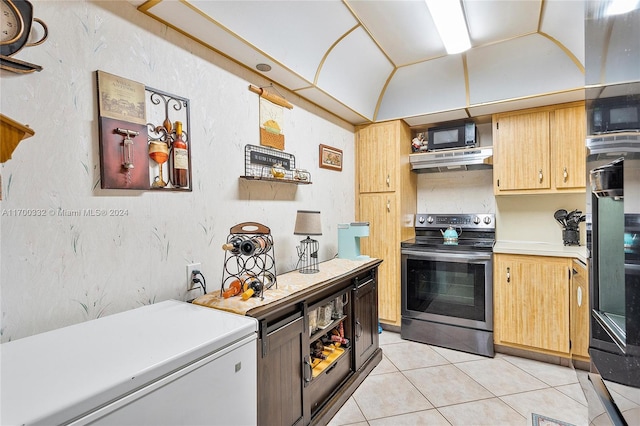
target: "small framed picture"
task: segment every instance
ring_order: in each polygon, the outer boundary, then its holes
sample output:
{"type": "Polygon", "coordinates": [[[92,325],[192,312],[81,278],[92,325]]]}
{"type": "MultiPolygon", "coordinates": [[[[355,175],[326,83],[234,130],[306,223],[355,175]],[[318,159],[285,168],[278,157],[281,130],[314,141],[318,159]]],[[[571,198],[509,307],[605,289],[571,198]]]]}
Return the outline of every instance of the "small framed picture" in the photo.
{"type": "Polygon", "coordinates": [[[342,150],[325,145],[321,144],[319,146],[319,167],[338,171],[342,171],[343,155],[342,150]]]}

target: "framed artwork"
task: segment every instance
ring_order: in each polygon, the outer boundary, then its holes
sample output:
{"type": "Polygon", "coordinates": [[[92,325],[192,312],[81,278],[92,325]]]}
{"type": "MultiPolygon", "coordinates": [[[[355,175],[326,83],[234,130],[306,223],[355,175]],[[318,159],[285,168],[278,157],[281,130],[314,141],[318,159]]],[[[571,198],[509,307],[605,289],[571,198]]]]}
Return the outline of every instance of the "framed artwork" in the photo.
{"type": "Polygon", "coordinates": [[[145,97],[145,88],[144,84],[98,70],[97,72],[99,141],[101,184],[101,189],[149,189],[149,168],[145,97]]]}
{"type": "Polygon", "coordinates": [[[342,150],[325,145],[321,144],[319,146],[319,167],[338,171],[342,171],[343,155],[342,150]]]}

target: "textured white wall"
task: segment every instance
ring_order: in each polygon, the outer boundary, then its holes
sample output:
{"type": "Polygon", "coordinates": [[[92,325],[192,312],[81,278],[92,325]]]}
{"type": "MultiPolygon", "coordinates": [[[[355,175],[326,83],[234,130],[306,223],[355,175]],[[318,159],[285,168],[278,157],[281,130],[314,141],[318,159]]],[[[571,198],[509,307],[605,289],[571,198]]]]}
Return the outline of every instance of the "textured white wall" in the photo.
{"type": "MultiPolygon", "coordinates": [[[[493,191],[491,170],[480,170],[476,171],[461,171],[441,173],[429,173],[418,175],[417,213],[496,213],[496,239],[503,241],[536,242],[562,245],[562,228],[554,218],[554,211],[563,208],[569,211],[576,209],[586,212],[586,201],[585,194],[511,195],[495,197],[493,191]]],[[[586,225],[580,224],[580,241],[583,246],[586,241],[586,225]]]]}
{"type": "MultiPolygon", "coordinates": [[[[562,227],[554,218],[555,211],[559,209],[570,211],[576,209],[586,213],[586,195],[582,193],[570,194],[530,195],[502,196],[496,198],[496,221],[499,225],[497,232],[497,239],[504,241],[538,242],[563,245],[562,227]]],[[[586,245],[586,225],[582,222],[579,227],[580,231],[580,245],[586,245]]]]}
{"type": "Polygon", "coordinates": [[[297,209],[322,210],[321,262],[337,254],[337,223],[354,221],[354,128],[291,94],[283,92],[295,108],[285,113],[286,152],[296,155],[297,166],[311,171],[313,185],[300,185],[239,181],[244,172],[244,144],[259,144],[257,95],[248,91],[248,84],[265,85],[269,82],[138,12],[128,2],[62,1],[33,1],[35,16],[49,24],[49,38],[44,44],[21,51],[16,58],[42,65],[44,71],[23,76],[1,71],[1,113],[35,129],[36,135],[23,141],[8,162],[1,165],[3,199],[0,203],[1,249],[0,253],[1,341],[7,341],[171,298],[185,300],[197,296],[199,292],[186,293],[186,263],[201,262],[209,290],[220,287],[224,254],[220,248],[233,225],[247,221],[261,222],[272,229],[278,273],[294,269],[296,261],[295,247],[301,238],[292,234],[297,209]],[[147,191],[101,190],[100,186],[95,71],[99,69],[191,100],[193,193],[167,193],[147,191]],[[343,172],[318,169],[318,145],[322,143],[344,150],[343,172]],[[68,217],[57,215],[58,210],[95,209],[127,209],[126,217],[68,217]],[[44,216],[15,216],[23,209],[43,209],[44,216]]]}
{"type": "Polygon", "coordinates": [[[453,171],[438,173],[426,173],[418,175],[418,182],[417,213],[495,213],[495,198],[493,194],[492,179],[492,169],[485,170],[463,171],[453,171]]]}

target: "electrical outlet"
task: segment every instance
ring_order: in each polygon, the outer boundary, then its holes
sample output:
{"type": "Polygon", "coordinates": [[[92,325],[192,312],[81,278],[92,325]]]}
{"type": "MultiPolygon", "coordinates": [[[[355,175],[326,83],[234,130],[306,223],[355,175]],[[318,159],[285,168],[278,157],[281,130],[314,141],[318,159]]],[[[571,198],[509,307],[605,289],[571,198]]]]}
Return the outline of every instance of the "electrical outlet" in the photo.
{"type": "Polygon", "coordinates": [[[201,270],[201,263],[191,263],[186,266],[187,272],[187,289],[188,291],[193,290],[197,288],[200,288],[199,285],[193,283],[192,278],[192,272],[196,270],[202,271],[201,270]]]}

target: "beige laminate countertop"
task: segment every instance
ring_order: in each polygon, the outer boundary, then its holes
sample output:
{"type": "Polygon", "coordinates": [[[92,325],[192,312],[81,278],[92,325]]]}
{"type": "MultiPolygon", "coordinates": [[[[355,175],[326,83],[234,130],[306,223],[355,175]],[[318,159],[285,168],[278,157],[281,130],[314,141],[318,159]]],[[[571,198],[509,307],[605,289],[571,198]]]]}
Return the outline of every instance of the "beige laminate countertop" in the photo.
{"type": "Polygon", "coordinates": [[[196,298],[192,303],[204,306],[223,310],[242,315],[255,308],[279,301],[293,294],[352,272],[358,269],[381,262],[376,258],[357,260],[334,258],[319,264],[319,272],[312,274],[302,274],[295,270],[277,276],[276,285],[264,292],[264,297],[252,297],[247,300],[243,300],[238,296],[225,299],[221,296],[219,289],[196,298]]]}
{"type": "Polygon", "coordinates": [[[545,242],[527,241],[516,241],[500,240],[495,243],[493,251],[495,253],[531,255],[576,258],[586,263],[587,259],[587,251],[586,246],[565,246],[561,244],[554,244],[545,242]]]}

